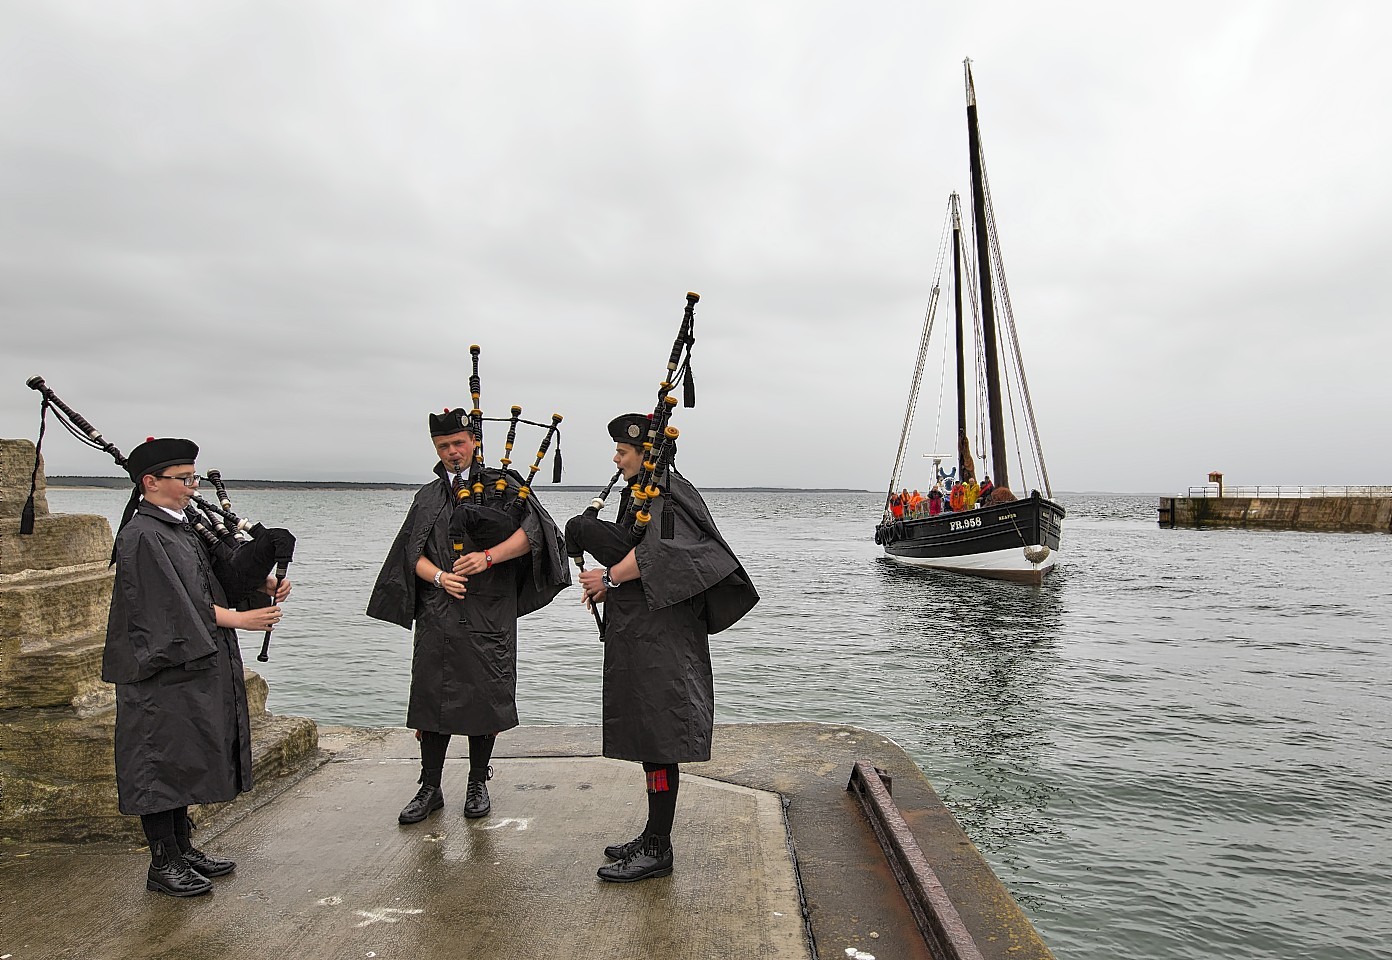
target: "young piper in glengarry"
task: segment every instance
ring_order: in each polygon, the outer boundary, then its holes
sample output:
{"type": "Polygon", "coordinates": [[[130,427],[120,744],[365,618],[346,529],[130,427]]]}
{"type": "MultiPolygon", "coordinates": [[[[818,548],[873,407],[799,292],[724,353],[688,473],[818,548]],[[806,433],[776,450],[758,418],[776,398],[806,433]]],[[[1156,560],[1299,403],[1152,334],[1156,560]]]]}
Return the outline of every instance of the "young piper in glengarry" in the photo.
{"type": "MultiPolygon", "coordinates": [[[[646,503],[651,519],[635,546],[630,528],[582,514],[567,523],[566,538],[571,556],[589,553],[605,566],[580,572],[585,601],[605,604],[603,688],[603,756],[640,762],[647,778],[647,821],[641,833],[633,840],[608,846],[603,853],[615,863],[599,868],[596,875],[609,882],[631,882],[671,874],[674,860],[671,838],[679,783],[679,764],[710,760],[713,729],[714,695],[708,635],[720,632],[743,617],[760,599],[741,565],[720,534],[700,494],[673,466],[654,479],[663,492],[646,503]]],[[[651,420],[644,414],[625,414],[611,421],[607,429],[616,446],[613,461],[630,484],[644,467],[644,443],[651,420]]],[[[624,488],[618,512],[624,518],[633,491],[624,488]]],[[[664,463],[676,455],[669,447],[664,463]]]]}
{"type": "MultiPolygon", "coordinates": [[[[213,889],[209,878],[231,873],[237,864],[205,853],[191,844],[187,806],[229,801],[252,786],[251,736],[242,661],[234,629],[265,631],[281,620],[278,604],[242,611],[231,609],[221,571],[184,514],[199,480],[193,468],[199,447],[185,439],[151,438],[132,451],[125,464],[135,486],[114,543],[115,579],[103,660],[103,679],[116,685],[115,761],[120,812],[140,816],[151,852],[146,889],[177,897],[197,896],[213,889]]],[[[269,580],[266,589],[278,603],[290,593],[290,582],[269,580]]]]}
{"type": "MultiPolygon", "coordinates": [[[[460,408],[429,416],[430,435],[439,460],[434,469],[437,479],[420,488],[382,567],[367,609],[368,616],[415,630],[407,725],[418,733],[422,760],[419,790],[398,815],[401,825],[417,823],[445,805],[441,781],[446,753],[452,734],[469,737],[469,770],[464,816],[477,819],[490,813],[491,802],[486,785],[496,735],[517,725],[516,694],[517,618],[545,606],[570,580],[559,531],[534,496],[527,497],[520,527],[496,542],[480,543],[464,535],[457,552],[450,526],[455,512],[470,509],[455,496],[467,483],[478,443],[479,428],[467,410],[460,408]]],[[[482,482],[496,485],[502,471],[484,469],[482,482]]],[[[506,479],[516,493],[515,475],[506,479]]]]}

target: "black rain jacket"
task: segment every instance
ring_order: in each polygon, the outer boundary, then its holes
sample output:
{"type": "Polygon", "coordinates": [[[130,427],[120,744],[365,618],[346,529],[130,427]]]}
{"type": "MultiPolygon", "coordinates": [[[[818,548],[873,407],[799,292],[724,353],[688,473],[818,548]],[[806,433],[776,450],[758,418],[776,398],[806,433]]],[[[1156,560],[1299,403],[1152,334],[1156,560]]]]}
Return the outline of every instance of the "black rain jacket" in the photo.
{"type": "MultiPolygon", "coordinates": [[[[366,611],[368,616],[407,628],[415,624],[410,694],[406,722],[411,729],[456,735],[490,735],[517,726],[516,691],[517,618],[546,606],[570,581],[563,536],[534,495],[529,497],[522,523],[531,552],[469,577],[466,596],[460,601],[414,575],[416,563],[423,554],[440,569],[451,570],[454,557],[449,529],[453,507],[447,472],[437,463],[437,479],[419,489],[378,576],[366,611]]],[[[501,472],[491,468],[485,471],[485,484],[490,490],[501,472]]],[[[466,538],[464,552],[492,548],[494,543],[476,544],[466,538]]],[[[520,486],[516,473],[508,473],[509,496],[520,486]]]]}

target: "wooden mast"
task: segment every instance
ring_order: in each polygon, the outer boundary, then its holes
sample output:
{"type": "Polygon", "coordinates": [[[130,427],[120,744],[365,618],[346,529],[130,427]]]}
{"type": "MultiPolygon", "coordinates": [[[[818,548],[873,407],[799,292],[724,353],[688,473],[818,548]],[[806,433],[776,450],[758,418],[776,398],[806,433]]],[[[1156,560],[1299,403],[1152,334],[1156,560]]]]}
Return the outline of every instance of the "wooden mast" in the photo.
{"type": "Polygon", "coordinates": [[[984,174],[973,82],[969,59],[964,61],[974,222],[981,303],[991,446],[991,471],[995,486],[1006,489],[1009,485],[997,350],[997,343],[987,226],[984,174]]]}
{"type": "Polygon", "coordinates": [[[961,220],[958,194],[954,191],[951,195],[951,208],[953,243],[953,277],[956,348],[956,387],[958,435],[957,445],[958,455],[958,468],[957,477],[959,481],[965,479],[965,464],[962,451],[961,438],[967,436],[966,405],[966,393],[964,369],[964,334],[963,325],[961,220]]]}

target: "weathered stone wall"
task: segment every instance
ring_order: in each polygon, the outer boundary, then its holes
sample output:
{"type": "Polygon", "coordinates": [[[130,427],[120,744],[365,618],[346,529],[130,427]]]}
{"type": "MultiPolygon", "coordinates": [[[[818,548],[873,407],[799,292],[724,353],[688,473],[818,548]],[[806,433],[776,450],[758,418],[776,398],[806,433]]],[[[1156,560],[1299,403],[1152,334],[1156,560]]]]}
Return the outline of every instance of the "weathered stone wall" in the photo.
{"type": "Polygon", "coordinates": [[[1369,532],[1392,533],[1392,498],[1365,497],[1255,498],[1176,498],[1162,499],[1160,506],[1161,525],[1185,528],[1237,528],[1345,532],[1369,532]]]}
{"type": "MultiPolygon", "coordinates": [[[[25,441],[0,441],[0,519],[18,518],[29,494],[31,474],[34,468],[35,452],[34,444],[25,441]]],[[[39,469],[36,499],[36,513],[47,514],[46,488],[43,470],[39,469]]]]}
{"type": "MultiPolygon", "coordinates": [[[[34,464],[34,445],[28,441],[0,439],[0,839],[81,841],[91,839],[140,836],[138,819],[121,816],[117,808],[113,754],[115,689],[99,679],[114,573],[108,566],[113,540],[109,522],[103,517],[49,513],[40,471],[33,535],[20,535],[20,517],[34,464]]],[[[247,672],[247,695],[253,723],[254,774],[259,782],[294,769],[317,752],[317,727],[305,718],[272,716],[265,711],[267,688],[261,676],[247,672]]]]}

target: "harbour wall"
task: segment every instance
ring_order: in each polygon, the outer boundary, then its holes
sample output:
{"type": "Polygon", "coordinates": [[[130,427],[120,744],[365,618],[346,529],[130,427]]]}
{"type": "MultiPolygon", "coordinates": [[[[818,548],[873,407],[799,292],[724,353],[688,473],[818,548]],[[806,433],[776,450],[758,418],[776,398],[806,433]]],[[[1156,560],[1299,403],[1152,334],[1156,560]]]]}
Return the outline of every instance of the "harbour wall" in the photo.
{"type": "Polygon", "coordinates": [[[1334,532],[1363,532],[1392,533],[1392,497],[1167,497],[1159,500],[1158,521],[1161,528],[1232,528],[1334,532]]]}

